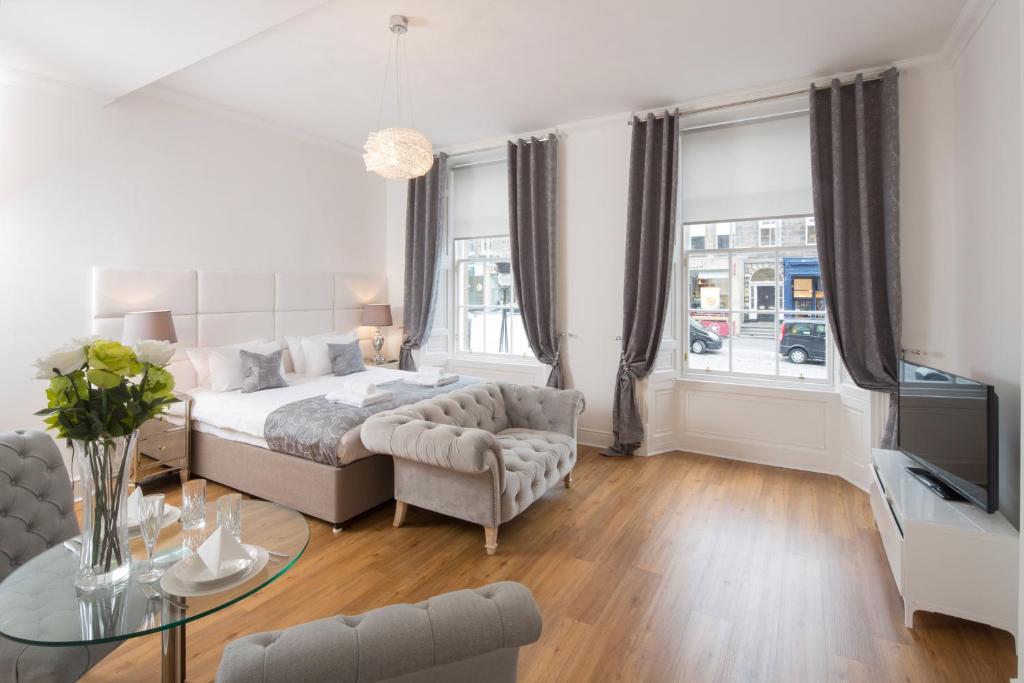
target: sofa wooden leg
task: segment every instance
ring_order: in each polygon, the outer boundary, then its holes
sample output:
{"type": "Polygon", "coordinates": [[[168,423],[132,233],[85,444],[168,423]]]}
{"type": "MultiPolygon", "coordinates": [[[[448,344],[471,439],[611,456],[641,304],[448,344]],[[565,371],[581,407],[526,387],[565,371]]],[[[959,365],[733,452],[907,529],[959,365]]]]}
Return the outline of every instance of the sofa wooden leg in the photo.
{"type": "Polygon", "coordinates": [[[485,548],[488,555],[494,555],[497,548],[498,527],[488,527],[484,526],[485,536],[485,548]]]}
{"type": "Polygon", "coordinates": [[[408,507],[406,502],[398,500],[396,500],[396,505],[393,526],[396,528],[401,527],[405,519],[408,507]]]}
{"type": "Polygon", "coordinates": [[[573,477],[573,471],[568,472],[563,479],[565,488],[571,488],[574,482],[573,477]]]}

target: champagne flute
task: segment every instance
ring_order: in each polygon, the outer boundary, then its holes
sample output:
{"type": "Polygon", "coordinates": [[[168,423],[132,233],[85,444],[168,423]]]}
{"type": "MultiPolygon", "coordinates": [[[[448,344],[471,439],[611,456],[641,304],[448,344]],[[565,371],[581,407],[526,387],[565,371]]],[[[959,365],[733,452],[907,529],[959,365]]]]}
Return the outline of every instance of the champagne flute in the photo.
{"type": "Polygon", "coordinates": [[[161,529],[164,516],[165,500],[164,493],[143,496],[139,504],[139,523],[141,535],[146,549],[148,562],[148,570],[138,575],[138,581],[146,583],[153,582],[160,578],[162,572],[154,568],[153,555],[155,545],[161,529]]]}

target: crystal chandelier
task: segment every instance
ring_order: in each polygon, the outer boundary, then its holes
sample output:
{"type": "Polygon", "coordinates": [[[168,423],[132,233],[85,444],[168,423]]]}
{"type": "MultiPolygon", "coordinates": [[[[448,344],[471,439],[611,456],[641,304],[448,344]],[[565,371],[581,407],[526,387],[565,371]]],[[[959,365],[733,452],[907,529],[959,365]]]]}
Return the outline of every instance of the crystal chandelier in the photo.
{"type": "MultiPolygon", "coordinates": [[[[364,146],[364,162],[367,170],[389,179],[408,179],[424,175],[433,165],[433,146],[425,135],[411,127],[389,127],[370,133],[364,146]]],[[[401,94],[402,84],[401,79],[407,70],[404,66],[404,52],[401,48],[400,38],[408,31],[407,17],[394,14],[390,19],[389,29],[395,36],[394,60],[395,101],[397,118],[401,119],[402,109],[401,94]]],[[[383,109],[391,61],[390,56],[382,91],[378,120],[380,120],[383,109]]],[[[410,119],[412,107],[409,103],[410,119]]]]}

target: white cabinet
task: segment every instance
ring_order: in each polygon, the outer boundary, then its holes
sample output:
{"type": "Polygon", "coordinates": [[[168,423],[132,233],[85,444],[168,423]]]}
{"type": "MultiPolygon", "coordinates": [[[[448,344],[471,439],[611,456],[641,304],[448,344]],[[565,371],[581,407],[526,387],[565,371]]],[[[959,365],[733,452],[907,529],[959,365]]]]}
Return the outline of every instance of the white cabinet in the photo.
{"type": "Polygon", "coordinates": [[[873,449],[869,490],[871,506],[894,579],[904,601],[906,627],[913,627],[913,613],[918,610],[943,613],[991,625],[1017,635],[1018,579],[1018,533],[1000,513],[988,514],[970,503],[946,501],[937,496],[907,471],[905,467],[917,465],[899,451],[873,449]]]}

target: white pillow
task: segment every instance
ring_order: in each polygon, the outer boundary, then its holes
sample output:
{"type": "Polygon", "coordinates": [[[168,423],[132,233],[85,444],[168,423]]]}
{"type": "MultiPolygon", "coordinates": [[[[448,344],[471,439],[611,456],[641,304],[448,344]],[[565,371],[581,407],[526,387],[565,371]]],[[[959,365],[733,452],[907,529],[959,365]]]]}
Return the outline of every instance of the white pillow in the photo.
{"type": "Polygon", "coordinates": [[[314,337],[300,337],[301,352],[306,376],[319,376],[331,374],[332,370],[328,347],[328,343],[349,343],[357,341],[358,337],[354,331],[341,335],[321,335],[314,337]]]}
{"type": "MultiPolygon", "coordinates": [[[[282,348],[280,342],[273,341],[259,344],[248,344],[244,348],[232,347],[223,347],[210,349],[208,355],[208,362],[210,370],[210,389],[217,392],[232,391],[240,388],[244,379],[240,351],[244,350],[262,354],[270,354],[282,348]]],[[[282,377],[284,373],[283,361],[282,357],[281,368],[282,377]]]]}
{"type": "MultiPolygon", "coordinates": [[[[308,375],[306,364],[306,355],[302,347],[302,339],[313,339],[333,344],[348,344],[358,339],[354,330],[343,334],[331,332],[321,335],[314,335],[310,337],[285,337],[285,342],[288,346],[289,353],[292,357],[292,365],[297,373],[304,375],[308,375]]],[[[317,375],[326,375],[329,373],[317,373],[317,375]]],[[[331,365],[330,358],[328,358],[328,365],[331,365]]]]}
{"type": "Polygon", "coordinates": [[[197,378],[197,386],[201,387],[205,387],[209,385],[211,372],[210,373],[209,356],[210,352],[216,349],[236,349],[255,350],[255,347],[272,342],[269,338],[261,338],[263,339],[251,340],[235,344],[216,347],[209,347],[189,348],[185,350],[188,357],[196,372],[197,378]]]}

